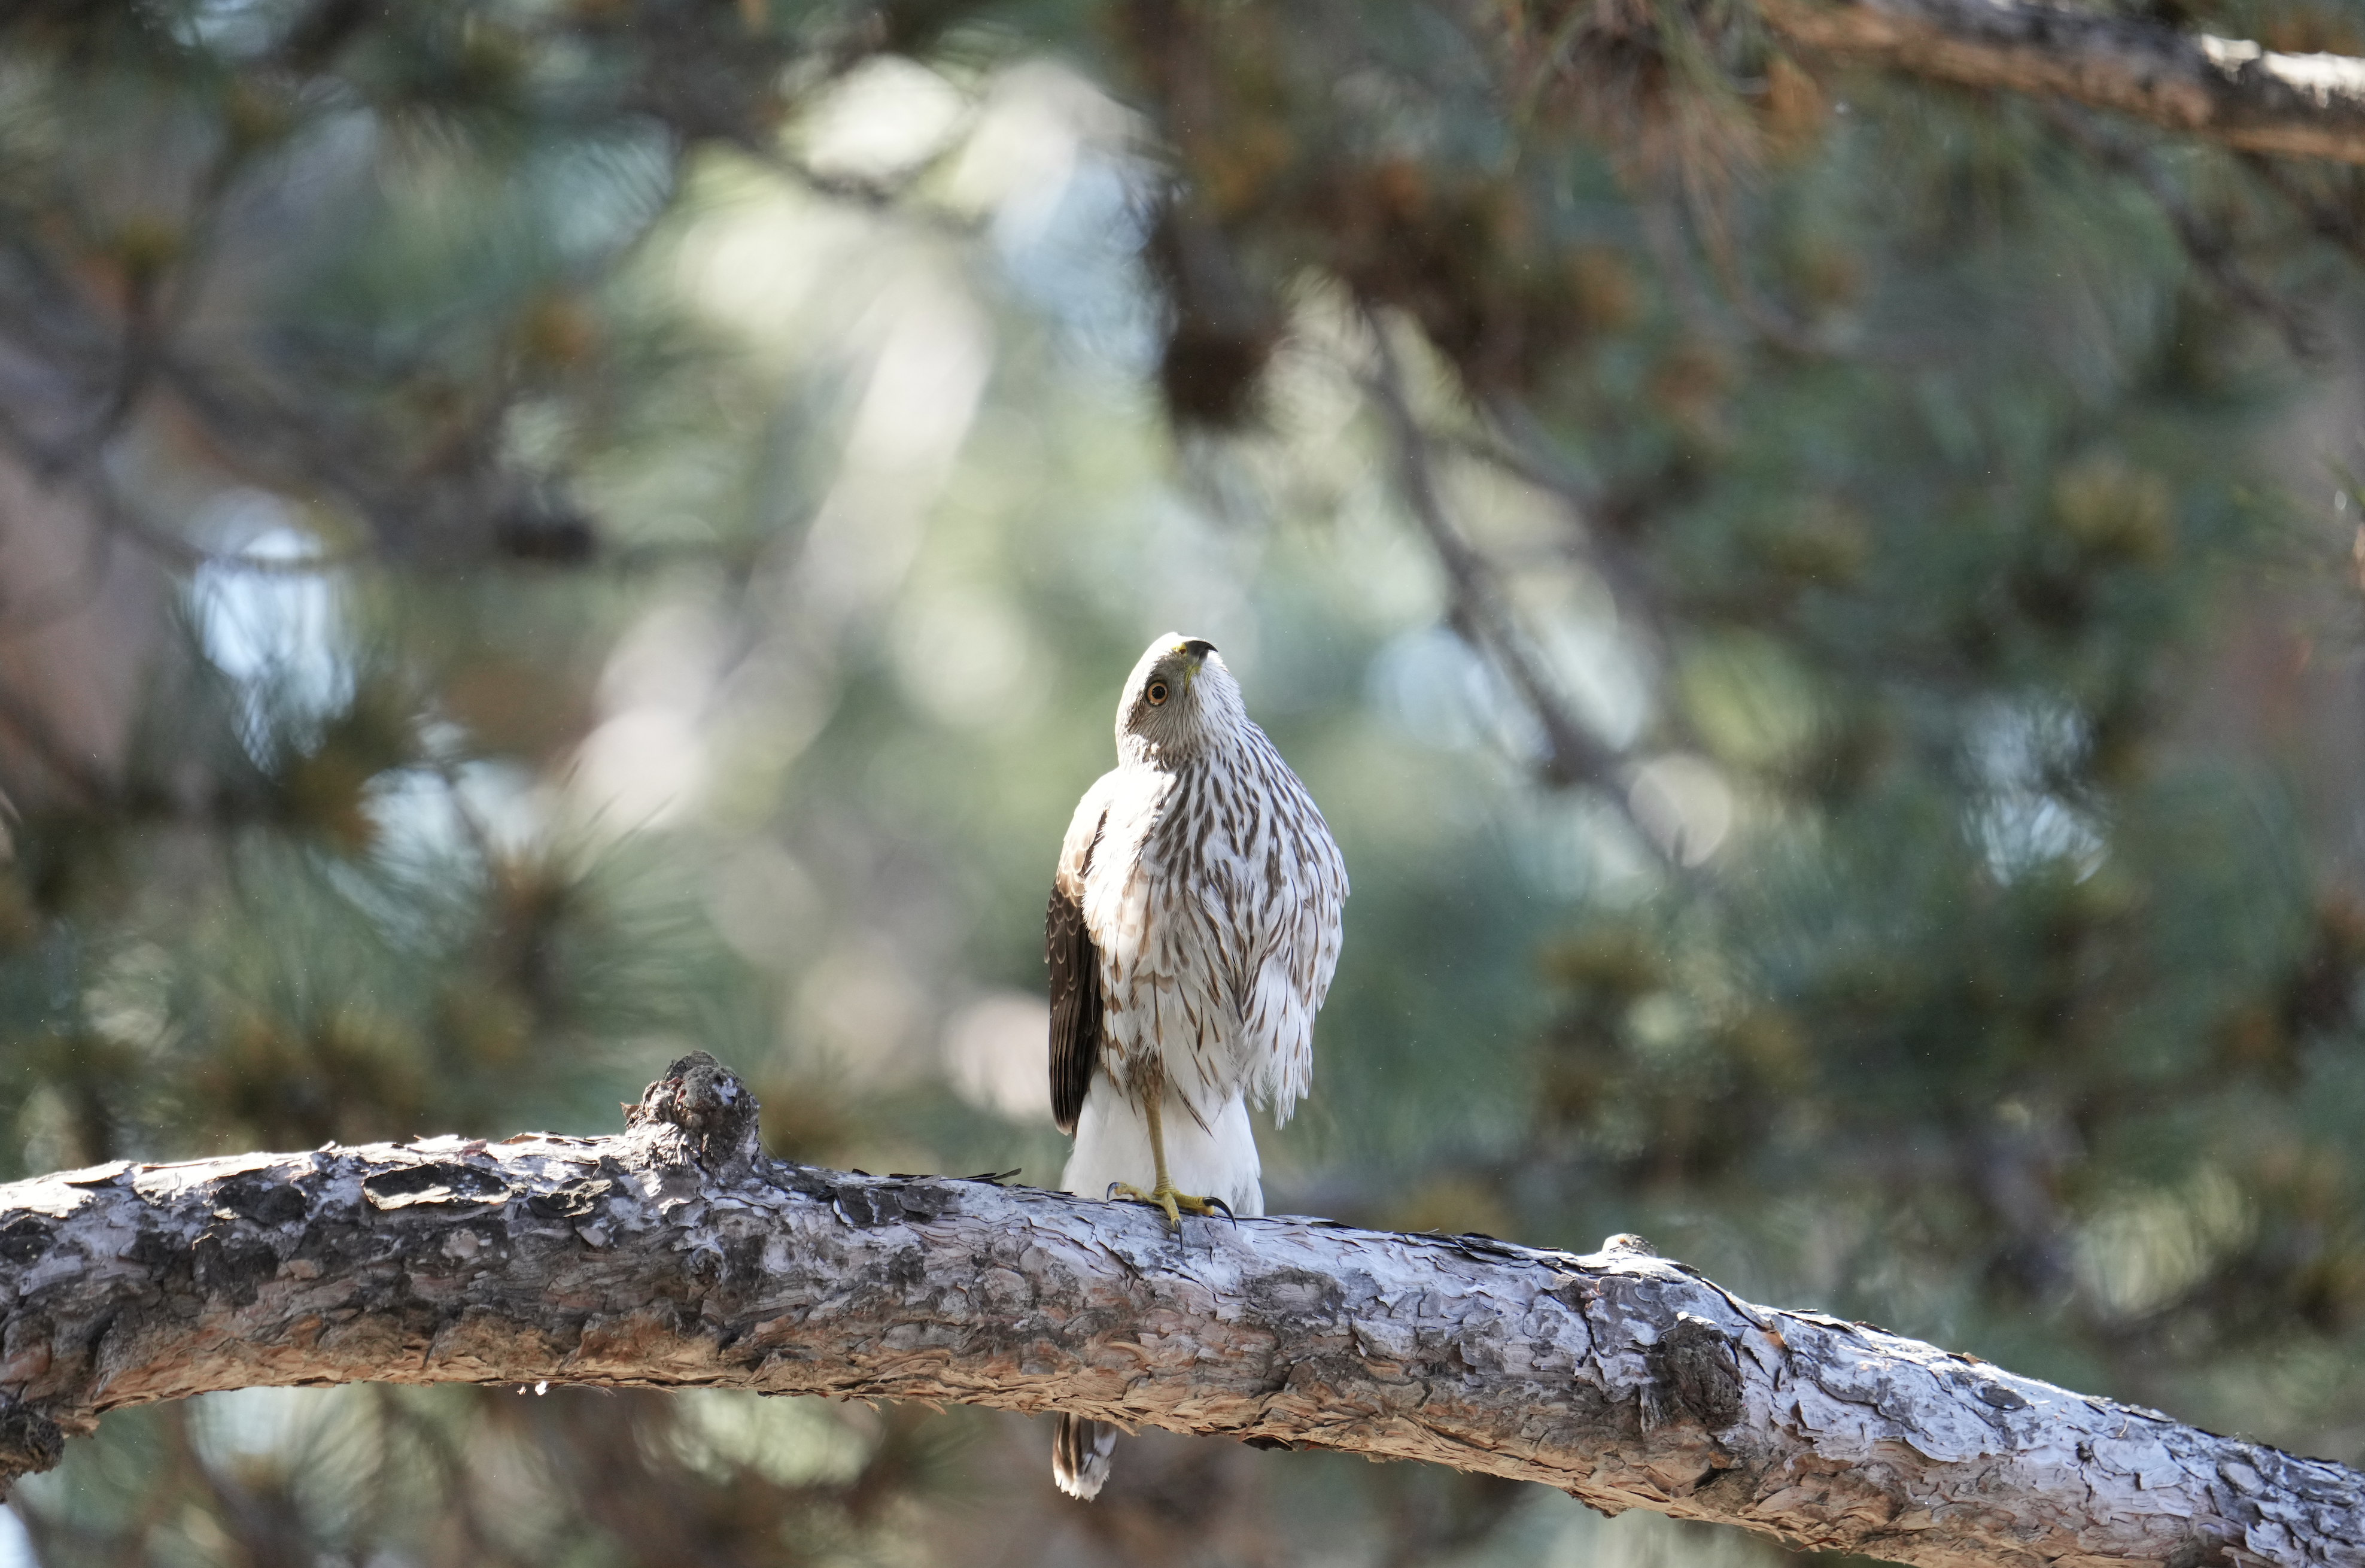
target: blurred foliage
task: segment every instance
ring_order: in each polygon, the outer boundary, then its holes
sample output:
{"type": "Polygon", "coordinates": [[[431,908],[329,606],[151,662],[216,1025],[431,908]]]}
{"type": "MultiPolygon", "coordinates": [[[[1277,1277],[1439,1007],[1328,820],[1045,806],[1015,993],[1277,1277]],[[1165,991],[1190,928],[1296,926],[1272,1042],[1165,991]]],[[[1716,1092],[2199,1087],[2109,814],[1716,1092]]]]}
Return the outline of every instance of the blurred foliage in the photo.
{"type": "MultiPolygon", "coordinates": [[[[152,0],[0,17],[0,780],[17,812],[0,886],[0,1127],[7,1171],[435,1132],[604,1131],[656,1066],[695,1041],[752,1076],[777,1152],[870,1169],[1059,1171],[1042,1062],[1041,885],[1134,652],[1170,626],[1215,639],[1339,833],[1356,888],[1306,1112],[1264,1144],[1273,1207],[1578,1247],[1629,1229],[1757,1297],[1869,1318],[2035,1373],[2352,1462],[2365,1441],[2365,749],[2352,572],[2365,181],[2164,141],[2066,109],[1846,74],[1784,55],[1741,0],[1505,5],[553,3],[152,0]]],[[[12,1506],[43,1562],[1765,1562],[1768,1547],[1466,1477],[1145,1437],[1091,1509],[1050,1493],[1044,1431],[1011,1418],[705,1395],[381,1387],[250,1393],[115,1417],[12,1506]]],[[[2365,50],[2350,7],[2305,0],[2124,0],[2121,12],[2300,50],[2365,50]]]]}

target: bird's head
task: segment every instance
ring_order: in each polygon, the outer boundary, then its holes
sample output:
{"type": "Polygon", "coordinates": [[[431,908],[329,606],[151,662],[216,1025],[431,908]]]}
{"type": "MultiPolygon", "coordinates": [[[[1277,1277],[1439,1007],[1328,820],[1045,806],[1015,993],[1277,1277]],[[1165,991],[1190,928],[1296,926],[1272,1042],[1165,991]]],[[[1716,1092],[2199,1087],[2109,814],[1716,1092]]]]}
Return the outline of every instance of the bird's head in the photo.
{"type": "Polygon", "coordinates": [[[1229,742],[1246,722],[1240,689],[1210,641],[1169,633],[1153,641],[1127,678],[1116,712],[1116,736],[1120,756],[1128,760],[1180,762],[1229,742]]]}

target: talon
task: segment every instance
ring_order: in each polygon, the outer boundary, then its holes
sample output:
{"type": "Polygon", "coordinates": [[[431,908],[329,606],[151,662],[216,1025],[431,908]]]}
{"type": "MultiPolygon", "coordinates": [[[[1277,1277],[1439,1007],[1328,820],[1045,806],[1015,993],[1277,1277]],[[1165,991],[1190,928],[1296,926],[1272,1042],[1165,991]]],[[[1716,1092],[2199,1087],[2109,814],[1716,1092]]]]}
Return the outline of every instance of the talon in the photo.
{"type": "Polygon", "coordinates": [[[1179,1232],[1181,1215],[1187,1213],[1209,1218],[1217,1211],[1238,1221],[1223,1200],[1179,1193],[1169,1184],[1161,1183],[1148,1193],[1127,1183],[1112,1182],[1108,1190],[1110,1198],[1144,1204],[1161,1210],[1166,1215],[1170,1228],[1179,1232]]]}
{"type": "Polygon", "coordinates": [[[1221,1212],[1236,1229],[1239,1222],[1237,1216],[1227,1203],[1219,1198],[1210,1196],[1205,1201],[1211,1207],[1221,1212]]]}
{"type": "Polygon", "coordinates": [[[1151,1192],[1145,1192],[1128,1183],[1112,1182],[1108,1191],[1112,1199],[1138,1203],[1162,1210],[1167,1215],[1170,1228],[1179,1231],[1180,1226],[1177,1196],[1170,1187],[1161,1185],[1151,1192]]]}

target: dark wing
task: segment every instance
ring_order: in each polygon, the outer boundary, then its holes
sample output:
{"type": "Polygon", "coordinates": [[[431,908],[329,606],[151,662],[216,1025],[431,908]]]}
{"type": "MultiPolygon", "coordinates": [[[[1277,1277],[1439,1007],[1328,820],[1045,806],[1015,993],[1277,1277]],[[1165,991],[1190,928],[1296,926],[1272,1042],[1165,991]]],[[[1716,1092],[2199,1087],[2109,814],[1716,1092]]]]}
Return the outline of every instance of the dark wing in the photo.
{"type": "Polygon", "coordinates": [[[1101,1050],[1103,1002],[1097,949],[1086,927],[1081,904],[1056,881],[1048,909],[1046,958],[1049,968],[1050,1024],[1049,1043],[1050,1086],[1056,1124],[1062,1133],[1073,1134],[1101,1050]]]}

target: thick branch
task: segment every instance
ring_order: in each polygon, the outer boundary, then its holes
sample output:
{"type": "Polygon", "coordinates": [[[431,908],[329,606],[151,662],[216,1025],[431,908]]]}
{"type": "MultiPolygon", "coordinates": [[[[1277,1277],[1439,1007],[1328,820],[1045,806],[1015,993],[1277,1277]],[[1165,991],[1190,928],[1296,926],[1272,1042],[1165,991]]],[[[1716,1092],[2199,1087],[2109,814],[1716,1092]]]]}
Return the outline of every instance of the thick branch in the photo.
{"type": "Polygon", "coordinates": [[[1467,1238],[1385,1235],[1297,1218],[1186,1223],[1178,1238],[1149,1210],[943,1177],[870,1177],[775,1162],[757,1151],[753,1097],[708,1058],[677,1062],[617,1138],[525,1135],[494,1145],[455,1138],[160,1165],[116,1164],[0,1187],[0,1460],[9,1476],[55,1462],[62,1439],[116,1407],[220,1389],[357,1381],[566,1382],[960,1401],[1445,1464],[1557,1486],[1606,1511],[1638,1506],[1922,1564],[2365,1563],[2365,1476],[2050,1386],[1857,1324],[1754,1306],[1635,1245],[1579,1257],[1467,1238]]]}
{"type": "Polygon", "coordinates": [[[1966,85],[2063,97],[2255,151],[2365,162],[2365,59],[2326,54],[2277,54],[2248,42],[2183,33],[2168,27],[2018,0],[1759,0],[1759,11],[1771,27],[1799,44],[1966,85]]]}

